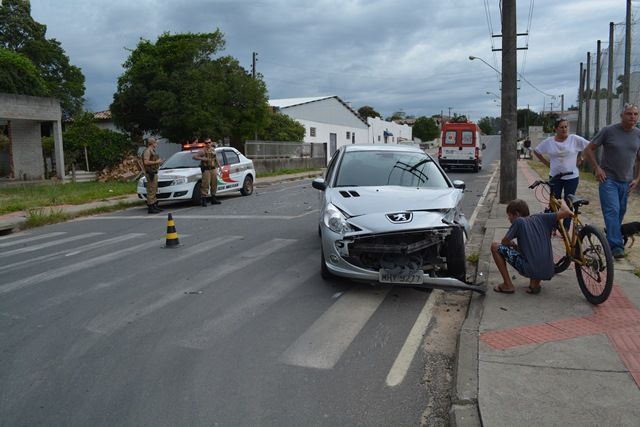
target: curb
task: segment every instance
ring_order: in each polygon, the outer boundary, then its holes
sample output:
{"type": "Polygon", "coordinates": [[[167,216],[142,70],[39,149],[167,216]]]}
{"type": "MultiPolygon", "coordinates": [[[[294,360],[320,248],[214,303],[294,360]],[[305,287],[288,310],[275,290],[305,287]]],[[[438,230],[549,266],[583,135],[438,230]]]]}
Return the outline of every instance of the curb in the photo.
{"type": "MultiPolygon", "coordinates": [[[[482,427],[482,421],[478,403],[479,381],[478,361],[479,345],[479,330],[484,308],[484,295],[472,293],[469,303],[466,317],[459,332],[454,372],[455,378],[452,403],[449,413],[449,422],[452,427],[482,427]]],[[[492,228],[486,227],[496,208],[497,190],[499,179],[494,179],[487,193],[486,206],[481,213],[483,220],[475,225],[473,237],[478,237],[479,242],[472,245],[480,251],[476,273],[476,283],[483,282],[488,278],[491,256],[489,248],[493,238],[492,228]]]]}

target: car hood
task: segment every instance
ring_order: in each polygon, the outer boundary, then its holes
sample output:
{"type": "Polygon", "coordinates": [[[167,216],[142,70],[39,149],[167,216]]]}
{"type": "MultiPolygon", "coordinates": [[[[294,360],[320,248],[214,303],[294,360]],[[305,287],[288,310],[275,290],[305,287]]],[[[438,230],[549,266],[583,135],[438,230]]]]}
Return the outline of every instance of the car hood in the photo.
{"type": "Polygon", "coordinates": [[[169,179],[174,179],[180,177],[188,177],[196,175],[201,174],[200,168],[178,168],[176,169],[160,169],[158,172],[158,178],[169,179]]]}
{"type": "Polygon", "coordinates": [[[329,189],[328,201],[351,217],[371,214],[410,211],[414,212],[419,211],[444,210],[456,207],[462,198],[462,190],[453,188],[441,189],[417,189],[413,187],[385,186],[383,187],[341,187],[329,189]]]}

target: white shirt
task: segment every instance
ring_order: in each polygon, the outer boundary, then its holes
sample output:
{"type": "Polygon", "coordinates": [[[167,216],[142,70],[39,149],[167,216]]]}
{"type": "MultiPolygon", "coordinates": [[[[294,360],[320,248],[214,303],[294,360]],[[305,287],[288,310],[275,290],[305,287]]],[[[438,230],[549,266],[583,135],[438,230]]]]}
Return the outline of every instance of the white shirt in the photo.
{"type": "Polygon", "coordinates": [[[550,159],[550,176],[554,176],[560,173],[571,172],[573,174],[562,177],[563,180],[573,179],[579,177],[579,172],[576,163],[578,153],[584,150],[589,143],[589,141],[575,134],[569,134],[565,141],[559,142],[555,140],[555,136],[547,138],[536,147],[535,151],[540,154],[547,154],[550,159]]]}

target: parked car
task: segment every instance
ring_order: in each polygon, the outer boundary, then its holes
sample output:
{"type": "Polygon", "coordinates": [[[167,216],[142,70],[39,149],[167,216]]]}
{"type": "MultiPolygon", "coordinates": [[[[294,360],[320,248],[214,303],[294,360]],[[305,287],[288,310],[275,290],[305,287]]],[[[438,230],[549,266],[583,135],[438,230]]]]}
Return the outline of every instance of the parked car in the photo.
{"type": "MultiPolygon", "coordinates": [[[[201,178],[200,161],[192,159],[198,149],[190,149],[175,153],[164,162],[158,172],[158,190],[157,197],[158,201],[179,201],[190,200],[198,206],[201,202],[201,178]]],[[[221,194],[238,191],[244,196],[252,194],[256,174],[253,162],[233,147],[218,147],[216,152],[220,165],[218,180],[217,194],[221,194]]],[[[144,175],[138,182],[137,191],[139,198],[146,199],[146,179],[144,175]]]]}
{"type": "Polygon", "coordinates": [[[460,208],[465,186],[463,181],[451,181],[436,161],[418,147],[376,144],[372,145],[347,145],[340,148],[331,159],[324,177],[313,180],[312,187],[322,191],[319,224],[319,232],[321,239],[321,275],[326,279],[336,276],[371,282],[450,288],[465,288],[466,266],[464,236],[468,231],[468,223],[460,208]]]}

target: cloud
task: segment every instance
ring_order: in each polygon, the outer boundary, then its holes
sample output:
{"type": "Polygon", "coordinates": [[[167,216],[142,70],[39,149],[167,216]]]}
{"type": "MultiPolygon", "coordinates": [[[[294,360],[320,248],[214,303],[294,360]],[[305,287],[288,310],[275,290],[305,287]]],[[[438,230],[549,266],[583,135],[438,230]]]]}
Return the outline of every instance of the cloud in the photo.
{"type": "MultiPolygon", "coordinates": [[[[501,32],[498,2],[483,2],[476,0],[454,0],[443,2],[412,0],[400,2],[389,0],[196,0],[186,1],[150,0],[97,2],[85,0],[66,0],[62,2],[31,0],[33,18],[49,27],[47,36],[58,39],[74,64],[81,67],[86,77],[88,107],[95,110],[108,109],[125,59],[141,38],[154,40],[164,32],[211,32],[217,28],[225,34],[226,50],[221,54],[235,56],[248,71],[251,67],[252,52],[258,52],[257,72],[262,73],[271,98],[337,95],[355,106],[370,105],[386,116],[400,110],[412,115],[433,115],[449,109],[475,118],[499,115],[499,110],[487,91],[499,93],[500,83],[495,71],[478,61],[468,61],[469,54],[480,57],[500,69],[500,53],[490,49],[500,47],[500,38],[490,36],[501,32]]],[[[518,3],[518,31],[529,29],[529,37],[518,37],[518,46],[528,45],[528,51],[519,51],[519,70],[532,85],[521,81],[517,104],[539,110],[548,106],[548,95],[565,94],[565,106],[575,102],[579,80],[579,63],[586,60],[586,50],[595,51],[596,39],[608,40],[609,21],[624,21],[625,5],[597,0],[540,0],[518,3]]]]}

